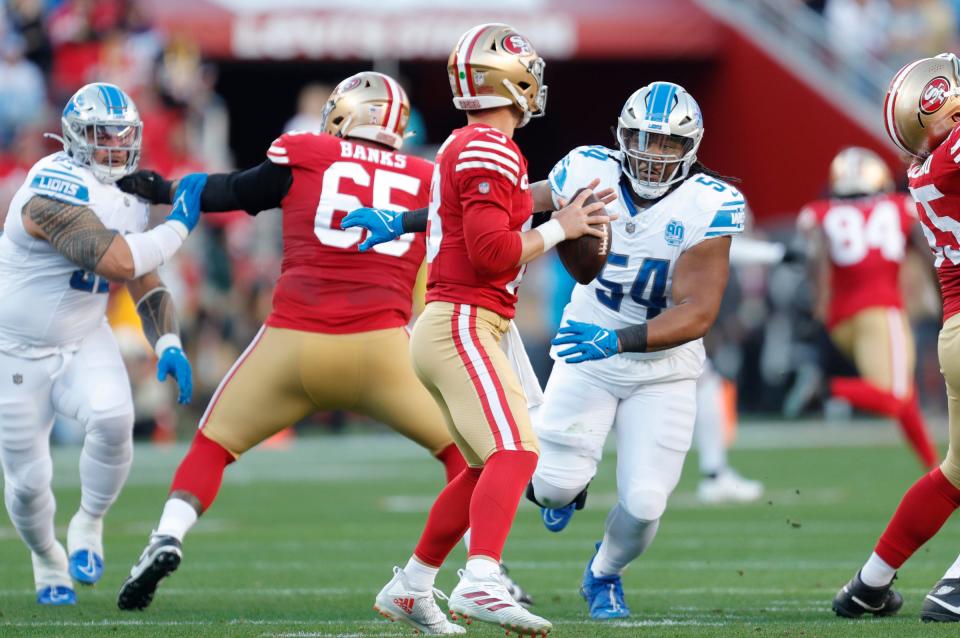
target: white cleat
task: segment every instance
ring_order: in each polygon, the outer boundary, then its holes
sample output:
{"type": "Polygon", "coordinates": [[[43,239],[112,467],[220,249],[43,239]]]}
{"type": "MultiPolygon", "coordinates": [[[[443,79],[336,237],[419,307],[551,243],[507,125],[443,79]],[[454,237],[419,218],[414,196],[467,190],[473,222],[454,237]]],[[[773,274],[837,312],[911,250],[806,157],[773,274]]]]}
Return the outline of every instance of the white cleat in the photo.
{"type": "Polygon", "coordinates": [[[733,469],[728,467],[723,470],[714,478],[705,478],[700,481],[697,491],[697,498],[703,505],[714,505],[735,503],[740,504],[750,503],[756,501],[762,497],[765,488],[761,482],[747,479],[741,476],[733,469]]]}
{"type": "Polygon", "coordinates": [[[426,635],[458,635],[467,633],[464,628],[449,621],[437,603],[436,598],[448,599],[443,593],[436,589],[429,591],[413,591],[409,585],[401,567],[394,566],[394,577],[381,589],[375,600],[374,609],[388,620],[403,622],[412,627],[416,633],[422,633],[426,635]]]}
{"type": "Polygon", "coordinates": [[[473,620],[494,624],[520,636],[546,636],[552,629],[552,624],[547,620],[530,612],[514,600],[498,576],[490,579],[474,579],[466,570],[460,570],[458,574],[461,580],[451,593],[449,601],[450,612],[454,619],[463,618],[468,625],[473,620]]]}

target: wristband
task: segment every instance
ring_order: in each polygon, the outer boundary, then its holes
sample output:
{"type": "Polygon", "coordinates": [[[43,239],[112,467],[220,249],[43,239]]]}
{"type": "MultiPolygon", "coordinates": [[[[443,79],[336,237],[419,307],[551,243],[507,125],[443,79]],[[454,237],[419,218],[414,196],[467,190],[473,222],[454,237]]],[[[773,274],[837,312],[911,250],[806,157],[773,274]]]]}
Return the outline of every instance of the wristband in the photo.
{"type": "Polygon", "coordinates": [[[544,246],[544,253],[566,239],[565,231],[559,221],[552,219],[551,220],[533,229],[540,234],[543,240],[544,246]]]}
{"type": "Polygon", "coordinates": [[[158,358],[162,356],[163,352],[169,348],[173,347],[182,350],[182,344],[179,336],[174,333],[167,333],[159,337],[154,347],[154,350],[158,358]]]}
{"type": "Polygon", "coordinates": [[[617,335],[619,344],[619,352],[623,353],[628,352],[637,352],[641,353],[647,351],[647,339],[648,327],[646,321],[639,324],[620,329],[615,331],[617,335]]]}

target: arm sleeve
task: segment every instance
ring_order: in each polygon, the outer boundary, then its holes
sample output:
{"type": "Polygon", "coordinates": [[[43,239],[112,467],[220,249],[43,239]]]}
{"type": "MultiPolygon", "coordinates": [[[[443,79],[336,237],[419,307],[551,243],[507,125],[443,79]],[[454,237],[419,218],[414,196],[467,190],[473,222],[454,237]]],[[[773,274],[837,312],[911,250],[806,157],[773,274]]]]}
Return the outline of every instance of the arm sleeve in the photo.
{"type": "Polygon", "coordinates": [[[293,180],[291,168],[277,164],[268,159],[256,167],[226,174],[210,174],[201,196],[201,209],[205,212],[221,212],[241,209],[252,215],[256,215],[260,211],[278,207],[289,190],[293,180]]]}
{"type": "Polygon", "coordinates": [[[402,218],[402,225],[404,233],[415,232],[425,232],[427,227],[428,211],[427,207],[414,210],[403,213],[402,218]]]}
{"type": "Polygon", "coordinates": [[[466,176],[461,182],[461,201],[463,208],[463,230],[468,257],[478,271],[491,275],[505,272],[517,266],[522,252],[522,241],[519,233],[510,229],[510,211],[504,203],[512,200],[513,186],[507,179],[478,171],[475,175],[466,176]]]}

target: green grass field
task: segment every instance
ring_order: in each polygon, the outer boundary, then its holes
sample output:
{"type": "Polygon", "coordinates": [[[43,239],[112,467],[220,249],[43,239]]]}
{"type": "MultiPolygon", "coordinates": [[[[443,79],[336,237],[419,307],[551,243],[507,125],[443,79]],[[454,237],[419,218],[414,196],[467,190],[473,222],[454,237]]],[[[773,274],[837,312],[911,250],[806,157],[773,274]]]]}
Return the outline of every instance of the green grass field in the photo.
{"type": "MultiPolygon", "coordinates": [[[[299,439],[290,450],[256,450],[231,468],[219,501],[187,538],[182,568],[161,586],[152,607],[144,613],[122,613],[114,607],[117,589],[159,515],[170,476],[185,448],[139,447],[129,483],[106,523],[107,572],[97,588],[79,590],[80,604],[73,608],[41,608],[34,603],[29,555],[4,517],[0,523],[0,636],[248,636],[279,637],[388,636],[409,635],[404,627],[385,622],[371,610],[374,594],[391,575],[391,566],[405,562],[425,519],[425,513],[442,480],[441,468],[414,445],[391,434],[299,439]]],[[[536,596],[536,611],[553,620],[556,636],[956,636],[957,627],[921,624],[916,616],[923,596],[960,549],[954,522],[909,562],[897,584],[907,600],[899,618],[851,622],[835,618],[829,608],[832,596],[864,559],[903,492],[920,472],[912,457],[893,442],[890,427],[815,428],[743,427],[744,448],[732,457],[744,474],[765,480],[769,493],[759,505],[705,509],[694,504],[695,459],[692,455],[652,548],[626,573],[625,586],[633,617],[627,622],[592,623],[576,589],[613,497],[613,463],[606,461],[593,487],[588,506],[561,535],[548,534],[542,527],[534,507],[524,501],[504,556],[516,579],[536,596]],[[854,444],[870,438],[873,448],[854,444]],[[838,441],[844,447],[820,447],[838,441]]],[[[56,451],[59,537],[79,500],[75,448],[56,451]]],[[[465,555],[458,547],[437,583],[448,592],[465,555]]],[[[504,635],[498,628],[471,625],[470,636],[504,635]]]]}

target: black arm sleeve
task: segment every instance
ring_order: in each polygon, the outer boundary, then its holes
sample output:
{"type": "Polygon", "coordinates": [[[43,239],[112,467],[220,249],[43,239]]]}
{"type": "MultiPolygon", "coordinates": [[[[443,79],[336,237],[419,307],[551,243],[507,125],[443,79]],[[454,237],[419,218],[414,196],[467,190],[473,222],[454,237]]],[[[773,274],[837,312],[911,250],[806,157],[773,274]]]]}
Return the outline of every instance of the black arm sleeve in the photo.
{"type": "Polygon", "coordinates": [[[428,208],[421,208],[406,212],[402,214],[402,226],[405,233],[414,232],[425,232],[427,227],[428,208]]]}
{"type": "Polygon", "coordinates": [[[201,210],[205,212],[221,212],[241,209],[254,216],[260,211],[278,207],[289,190],[293,180],[291,168],[275,164],[268,159],[256,167],[226,174],[210,174],[201,195],[201,210]]]}
{"type": "Polygon", "coordinates": [[[620,352],[647,352],[647,334],[648,328],[646,322],[639,324],[616,330],[620,347],[620,352]]]}

